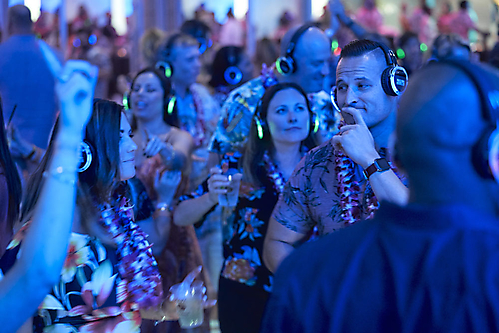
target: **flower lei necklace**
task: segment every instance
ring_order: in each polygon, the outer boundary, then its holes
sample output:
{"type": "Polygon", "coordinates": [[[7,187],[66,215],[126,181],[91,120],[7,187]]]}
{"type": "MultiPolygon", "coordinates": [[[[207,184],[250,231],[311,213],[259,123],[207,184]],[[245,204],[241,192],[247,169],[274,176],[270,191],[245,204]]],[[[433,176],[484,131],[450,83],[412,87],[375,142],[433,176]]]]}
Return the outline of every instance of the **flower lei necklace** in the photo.
{"type": "Polygon", "coordinates": [[[116,202],[116,206],[112,207],[108,205],[101,205],[101,217],[100,222],[105,229],[113,238],[117,245],[118,269],[121,276],[122,280],[118,287],[118,297],[129,309],[146,308],[159,305],[163,300],[162,282],[161,277],[157,268],[157,264],[152,254],[151,246],[146,239],[146,235],[133,221],[133,208],[125,197],[120,197],[116,202]]]}
{"type": "MultiPolygon", "coordinates": [[[[353,223],[363,219],[362,212],[361,194],[359,182],[355,178],[355,163],[342,152],[338,150],[335,150],[335,170],[338,182],[337,191],[340,201],[340,207],[341,211],[340,215],[346,223],[353,223]]],[[[372,190],[365,194],[365,212],[367,216],[365,219],[370,219],[374,216],[374,212],[378,209],[379,204],[372,190]]],[[[339,129],[344,125],[342,121],[338,127],[339,129]]]]}
{"type": "Polygon", "coordinates": [[[286,181],[282,175],[282,174],[277,168],[277,167],[272,161],[267,151],[266,150],[263,157],[263,161],[266,169],[268,177],[272,180],[274,187],[278,194],[281,194],[286,181]]]}

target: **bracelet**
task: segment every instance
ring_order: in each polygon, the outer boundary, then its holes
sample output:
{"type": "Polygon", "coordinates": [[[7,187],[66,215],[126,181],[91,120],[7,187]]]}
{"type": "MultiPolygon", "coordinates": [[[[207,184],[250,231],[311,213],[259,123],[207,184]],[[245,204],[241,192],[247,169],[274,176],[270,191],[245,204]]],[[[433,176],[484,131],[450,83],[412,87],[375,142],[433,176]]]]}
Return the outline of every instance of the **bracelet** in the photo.
{"type": "Polygon", "coordinates": [[[157,203],[155,208],[157,208],[155,209],[161,212],[164,212],[169,211],[169,207],[170,208],[168,203],[164,202],[159,202],[160,203],[157,203]]]}
{"type": "MultiPolygon", "coordinates": [[[[164,316],[159,320],[155,321],[154,325],[156,326],[160,323],[166,321],[167,317],[166,315],[162,315],[164,316]]],[[[166,299],[164,299],[161,303],[158,310],[163,311],[163,306],[166,299]]]]}
{"type": "Polygon", "coordinates": [[[56,168],[48,171],[43,172],[43,175],[45,178],[52,177],[62,183],[67,184],[74,186],[76,185],[76,169],[72,172],[65,171],[63,167],[60,166],[56,168]]]}

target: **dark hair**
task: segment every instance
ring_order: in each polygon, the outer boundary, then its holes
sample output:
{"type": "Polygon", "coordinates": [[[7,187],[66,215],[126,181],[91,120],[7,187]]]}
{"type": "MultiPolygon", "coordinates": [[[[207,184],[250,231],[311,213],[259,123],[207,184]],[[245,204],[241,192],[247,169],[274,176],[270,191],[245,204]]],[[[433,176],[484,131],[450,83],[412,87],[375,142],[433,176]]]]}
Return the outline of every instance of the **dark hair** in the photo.
{"type": "Polygon", "coordinates": [[[180,32],[191,36],[197,39],[202,39],[207,40],[209,36],[210,30],[210,28],[203,22],[199,20],[187,20],[182,24],[180,28],[180,32]]]}
{"type": "Polygon", "coordinates": [[[244,54],[244,50],[242,47],[232,46],[227,46],[220,49],[216,54],[213,61],[212,66],[212,74],[211,79],[209,82],[210,86],[215,88],[221,86],[230,86],[230,84],[226,81],[225,77],[225,73],[226,69],[232,66],[238,67],[238,65],[242,58],[244,54]]]}
{"type": "MultiPolygon", "coordinates": [[[[93,156],[92,165],[85,171],[78,174],[78,192],[77,200],[82,216],[84,225],[89,222],[89,218],[96,213],[96,204],[102,204],[110,201],[120,185],[120,160],[119,149],[121,116],[124,115],[122,106],[107,100],[94,100],[92,115],[86,127],[84,140],[91,146],[93,156]]],[[[53,153],[59,120],[58,119],[55,126],[45,155],[37,169],[30,178],[22,208],[22,220],[25,221],[30,218],[39,196],[44,183],[43,174],[46,170],[53,153]]]]}
{"type": "Polygon", "coordinates": [[[20,177],[18,173],[16,165],[10,153],[5,132],[4,125],[3,112],[1,98],[0,101],[0,164],[3,170],[7,184],[8,198],[7,225],[11,231],[18,218],[22,193],[22,189],[20,177]]]}
{"type": "Polygon", "coordinates": [[[463,9],[468,9],[468,1],[461,1],[460,4],[460,8],[463,9]]]}
{"type": "Polygon", "coordinates": [[[11,26],[19,28],[23,28],[28,29],[32,27],[33,23],[31,19],[31,13],[28,7],[23,5],[16,5],[8,8],[8,21],[11,26]]]}
{"type": "Polygon", "coordinates": [[[406,44],[412,39],[417,39],[419,44],[419,38],[417,34],[413,32],[407,31],[402,34],[403,35],[399,38],[398,45],[399,47],[403,49],[406,44]]]}
{"type": "MultiPolygon", "coordinates": [[[[275,150],[268,130],[264,131],[263,139],[259,139],[257,132],[257,127],[255,119],[257,115],[262,121],[266,121],[269,104],[277,93],[282,90],[293,89],[299,92],[305,99],[307,109],[310,115],[310,122],[312,122],[312,115],[311,106],[306,93],[300,86],[295,83],[279,83],[268,88],[261,99],[251,123],[248,139],[242,159],[241,165],[242,165],[245,178],[249,183],[261,186],[261,182],[258,178],[257,172],[262,161],[265,151],[269,151],[270,155],[275,150]]],[[[307,149],[311,149],[317,145],[313,131],[311,129],[308,136],[302,143],[307,149]]]]}
{"type": "MultiPolygon", "coordinates": [[[[152,67],[147,67],[139,72],[131,82],[131,91],[128,97],[128,103],[131,107],[131,93],[133,89],[136,79],[141,75],[147,73],[151,73],[155,75],[159,80],[162,88],[164,92],[163,97],[163,118],[164,122],[172,126],[179,127],[179,122],[176,104],[175,103],[173,111],[170,115],[168,112],[168,105],[173,94],[172,86],[170,79],[165,76],[164,72],[152,67]]],[[[136,119],[132,112],[131,127],[134,132],[137,127],[136,119]]]]}
{"type": "Polygon", "coordinates": [[[364,55],[376,49],[380,48],[381,51],[383,51],[381,43],[374,41],[366,39],[360,40],[355,40],[347,44],[342,50],[340,54],[340,59],[345,58],[356,57],[364,55]]]}

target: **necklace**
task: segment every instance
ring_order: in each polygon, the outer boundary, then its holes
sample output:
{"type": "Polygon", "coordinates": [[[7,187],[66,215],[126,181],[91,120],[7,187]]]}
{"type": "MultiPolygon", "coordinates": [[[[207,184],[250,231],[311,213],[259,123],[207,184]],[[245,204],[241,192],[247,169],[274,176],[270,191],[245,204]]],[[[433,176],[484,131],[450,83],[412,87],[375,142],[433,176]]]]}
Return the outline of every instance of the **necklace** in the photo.
{"type": "Polygon", "coordinates": [[[130,205],[128,199],[121,195],[115,202],[116,206],[105,205],[101,205],[101,218],[99,222],[112,237],[116,243],[117,247],[118,269],[123,280],[119,283],[117,292],[118,298],[118,302],[124,302],[125,308],[133,310],[140,308],[147,308],[159,305],[163,300],[163,295],[161,277],[158,271],[156,262],[152,254],[151,246],[146,239],[146,234],[133,221],[133,206],[130,205]]]}
{"type": "MultiPolygon", "coordinates": [[[[335,170],[337,177],[338,184],[337,188],[337,192],[340,199],[340,207],[341,211],[340,215],[345,222],[351,224],[362,219],[363,206],[365,207],[364,211],[367,217],[364,219],[370,219],[374,216],[374,212],[378,209],[379,205],[377,200],[372,190],[364,191],[364,205],[362,205],[361,198],[360,184],[355,178],[355,163],[342,152],[338,150],[335,150],[335,159],[336,165],[335,170]]],[[[343,123],[340,123],[339,128],[343,127],[343,123]]]]}
{"type": "Polygon", "coordinates": [[[268,177],[270,178],[273,183],[274,187],[278,194],[281,194],[283,190],[284,185],[286,181],[282,175],[282,174],[277,168],[277,167],[272,161],[268,153],[268,151],[265,151],[263,158],[264,165],[266,169],[268,177]]]}

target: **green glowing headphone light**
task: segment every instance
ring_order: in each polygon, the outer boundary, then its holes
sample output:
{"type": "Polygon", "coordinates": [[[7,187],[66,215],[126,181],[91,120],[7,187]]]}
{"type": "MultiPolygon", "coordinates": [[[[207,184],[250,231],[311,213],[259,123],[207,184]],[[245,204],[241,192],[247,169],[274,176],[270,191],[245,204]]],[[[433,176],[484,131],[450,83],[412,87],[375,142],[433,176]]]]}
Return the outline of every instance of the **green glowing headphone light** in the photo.
{"type": "Polygon", "coordinates": [[[331,44],[331,50],[334,52],[339,46],[339,44],[337,40],[333,40],[331,44]]]}
{"type": "Polygon", "coordinates": [[[172,97],[168,103],[167,110],[167,112],[170,116],[173,113],[176,101],[176,97],[175,95],[173,96],[172,97]]]}
{"type": "Polygon", "coordinates": [[[169,78],[172,76],[172,71],[170,67],[171,66],[167,66],[165,69],[165,75],[168,79],[169,78]]]}
{"type": "Polygon", "coordinates": [[[125,93],[123,96],[122,104],[123,104],[125,110],[129,110],[130,109],[129,104],[128,97],[128,93],[125,93]]]}
{"type": "Polygon", "coordinates": [[[428,46],[424,43],[422,43],[421,42],[420,47],[421,52],[426,52],[428,50],[428,46]]]}
{"type": "Polygon", "coordinates": [[[404,59],[405,57],[405,51],[404,53],[403,49],[399,48],[400,49],[397,49],[396,53],[398,58],[400,59],[404,59]]]}
{"type": "Polygon", "coordinates": [[[278,59],[276,62],[276,68],[279,74],[280,73],[281,75],[285,75],[284,74],[281,68],[280,60],[278,59]]]}
{"type": "Polygon", "coordinates": [[[319,128],[319,119],[316,115],[315,119],[314,128],[313,132],[316,133],[318,132],[319,128]]]}
{"type": "Polygon", "coordinates": [[[257,117],[255,117],[255,121],[257,129],[258,136],[260,140],[263,139],[263,128],[259,118],[257,117]]]}

